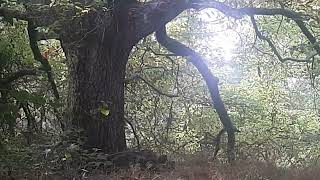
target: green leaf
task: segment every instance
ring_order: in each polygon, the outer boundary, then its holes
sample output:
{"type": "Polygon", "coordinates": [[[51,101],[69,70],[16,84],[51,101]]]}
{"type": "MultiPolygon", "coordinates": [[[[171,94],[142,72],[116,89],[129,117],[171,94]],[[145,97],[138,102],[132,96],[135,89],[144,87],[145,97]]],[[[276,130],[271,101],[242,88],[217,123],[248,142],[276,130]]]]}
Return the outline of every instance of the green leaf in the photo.
{"type": "Polygon", "coordinates": [[[19,110],[19,107],[17,105],[8,103],[9,104],[6,104],[0,103],[0,122],[4,122],[8,123],[10,121],[16,121],[14,120],[18,117],[17,116],[19,110]]]}
{"type": "Polygon", "coordinates": [[[104,104],[100,106],[99,109],[100,113],[106,117],[109,115],[110,111],[107,105],[105,104],[104,104]]]}
{"type": "Polygon", "coordinates": [[[10,94],[17,100],[21,102],[29,102],[39,105],[44,105],[46,101],[45,100],[42,96],[39,95],[34,93],[30,93],[26,91],[22,90],[20,91],[12,90],[14,91],[10,91],[10,94]]]}

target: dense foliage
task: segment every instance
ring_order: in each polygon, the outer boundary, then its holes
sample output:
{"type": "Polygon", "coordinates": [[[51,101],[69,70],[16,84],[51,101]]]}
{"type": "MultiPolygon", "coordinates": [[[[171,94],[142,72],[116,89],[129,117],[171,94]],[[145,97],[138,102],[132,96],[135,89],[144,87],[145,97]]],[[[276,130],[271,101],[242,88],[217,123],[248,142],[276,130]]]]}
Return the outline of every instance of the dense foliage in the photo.
{"type": "MultiPolygon", "coordinates": [[[[240,132],[236,135],[236,151],[237,159],[246,160],[257,160],[274,164],[283,167],[302,167],[319,165],[319,115],[319,55],[316,54],[306,61],[281,60],[268,42],[258,37],[249,17],[239,20],[232,19],[219,12],[211,9],[199,11],[187,10],[168,26],[170,35],[194,49],[207,59],[207,63],[211,70],[219,79],[222,97],[233,121],[240,132]]],[[[73,130],[63,130],[63,111],[66,106],[66,89],[68,78],[67,63],[59,41],[43,40],[38,42],[42,55],[49,61],[60,96],[59,100],[54,95],[43,64],[35,59],[30,48],[26,23],[14,19],[11,23],[2,17],[0,25],[0,169],[15,170],[68,171],[70,167],[79,166],[84,174],[108,163],[102,158],[94,164],[90,160],[99,155],[99,150],[81,152],[79,147],[84,142],[73,130]]],[[[217,147],[216,136],[222,128],[216,112],[212,108],[212,103],[205,83],[198,72],[185,58],[174,56],[159,46],[153,34],[139,42],[132,51],[127,68],[125,84],[125,110],[127,141],[130,149],[150,149],[161,154],[168,154],[171,159],[179,161],[191,154],[202,152],[212,157],[217,147]]],[[[258,28],[263,35],[272,41],[281,57],[294,57],[298,59],[304,59],[315,53],[309,42],[302,34],[293,21],[283,16],[266,17],[258,16],[255,20],[258,28]]],[[[282,6],[311,16],[308,25],[315,37],[319,37],[319,5],[317,1],[300,2],[293,1],[283,2],[255,1],[248,5],[246,1],[229,1],[230,5],[242,7],[253,5],[264,7],[275,7],[282,6]]],[[[226,137],[223,137],[217,159],[225,162],[226,137]]],[[[100,110],[108,116],[108,108],[100,110]]]]}

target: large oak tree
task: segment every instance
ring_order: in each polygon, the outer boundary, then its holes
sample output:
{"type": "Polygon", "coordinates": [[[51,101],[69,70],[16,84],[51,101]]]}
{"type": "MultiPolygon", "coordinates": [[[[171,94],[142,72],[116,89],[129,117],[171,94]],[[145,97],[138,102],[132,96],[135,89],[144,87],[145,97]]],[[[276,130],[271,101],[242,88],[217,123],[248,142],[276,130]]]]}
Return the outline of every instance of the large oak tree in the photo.
{"type": "MultiPolygon", "coordinates": [[[[100,148],[109,153],[122,151],[126,149],[124,110],[124,86],[126,66],[130,52],[135,44],[145,37],[155,32],[159,43],[178,56],[185,56],[198,70],[207,84],[215,109],[223,125],[223,129],[218,135],[227,132],[228,136],[228,155],[229,161],[234,160],[235,128],[227,112],[219,93],[218,80],[210,71],[201,56],[191,49],[166,35],[165,25],[187,9],[196,9],[213,8],[232,18],[240,19],[246,16],[250,16],[257,37],[267,42],[276,56],[282,61],[288,60],[301,61],[293,58],[282,58],[272,41],[260,32],[256,22],[255,15],[262,15],[269,16],[278,15],[283,16],[294,21],[312,45],[315,51],[314,56],[320,54],[320,49],[316,39],[304,23],[311,18],[287,9],[284,3],[280,3],[279,8],[260,8],[250,7],[236,8],[222,2],[211,0],[154,0],[142,2],[131,0],[106,1],[105,3],[81,1],[73,2],[49,2],[45,5],[38,2],[22,2],[24,8],[10,5],[10,1],[2,4],[0,14],[5,20],[10,21],[14,18],[27,21],[31,47],[35,58],[44,65],[55,96],[58,100],[59,96],[51,72],[50,65],[41,54],[36,42],[40,38],[52,38],[48,35],[41,36],[37,30],[41,28],[48,28],[56,33],[56,39],[60,40],[66,57],[69,71],[69,82],[68,101],[66,113],[66,128],[73,127],[83,129],[87,138],[86,146],[100,148]],[[101,113],[101,107],[108,108],[109,114],[101,113]]],[[[308,61],[313,57],[308,57],[304,61],[308,61]]]]}

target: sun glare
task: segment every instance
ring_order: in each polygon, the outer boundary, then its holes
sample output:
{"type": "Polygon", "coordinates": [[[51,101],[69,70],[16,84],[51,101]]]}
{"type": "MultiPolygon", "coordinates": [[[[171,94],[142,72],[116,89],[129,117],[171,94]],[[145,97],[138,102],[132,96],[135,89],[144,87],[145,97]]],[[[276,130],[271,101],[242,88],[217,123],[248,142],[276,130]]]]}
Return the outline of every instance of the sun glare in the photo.
{"type": "Polygon", "coordinates": [[[238,38],[236,31],[231,27],[227,23],[227,21],[221,20],[221,14],[219,14],[219,13],[209,9],[210,10],[204,10],[200,12],[199,17],[206,24],[206,28],[209,32],[214,33],[214,36],[212,37],[206,41],[207,45],[210,49],[210,51],[214,53],[219,52],[220,57],[219,57],[224,63],[228,64],[232,63],[232,58],[234,55],[234,51],[236,48],[237,42],[239,41],[238,38]]]}

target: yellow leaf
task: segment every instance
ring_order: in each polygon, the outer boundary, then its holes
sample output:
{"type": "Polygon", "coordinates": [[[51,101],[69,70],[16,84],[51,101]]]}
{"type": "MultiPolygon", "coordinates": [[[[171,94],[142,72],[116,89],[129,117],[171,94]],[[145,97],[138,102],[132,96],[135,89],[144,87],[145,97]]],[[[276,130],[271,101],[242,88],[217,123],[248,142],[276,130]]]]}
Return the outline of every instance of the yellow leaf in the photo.
{"type": "Polygon", "coordinates": [[[110,111],[107,106],[100,106],[99,109],[100,113],[104,115],[104,116],[108,116],[110,113],[110,111]]]}

